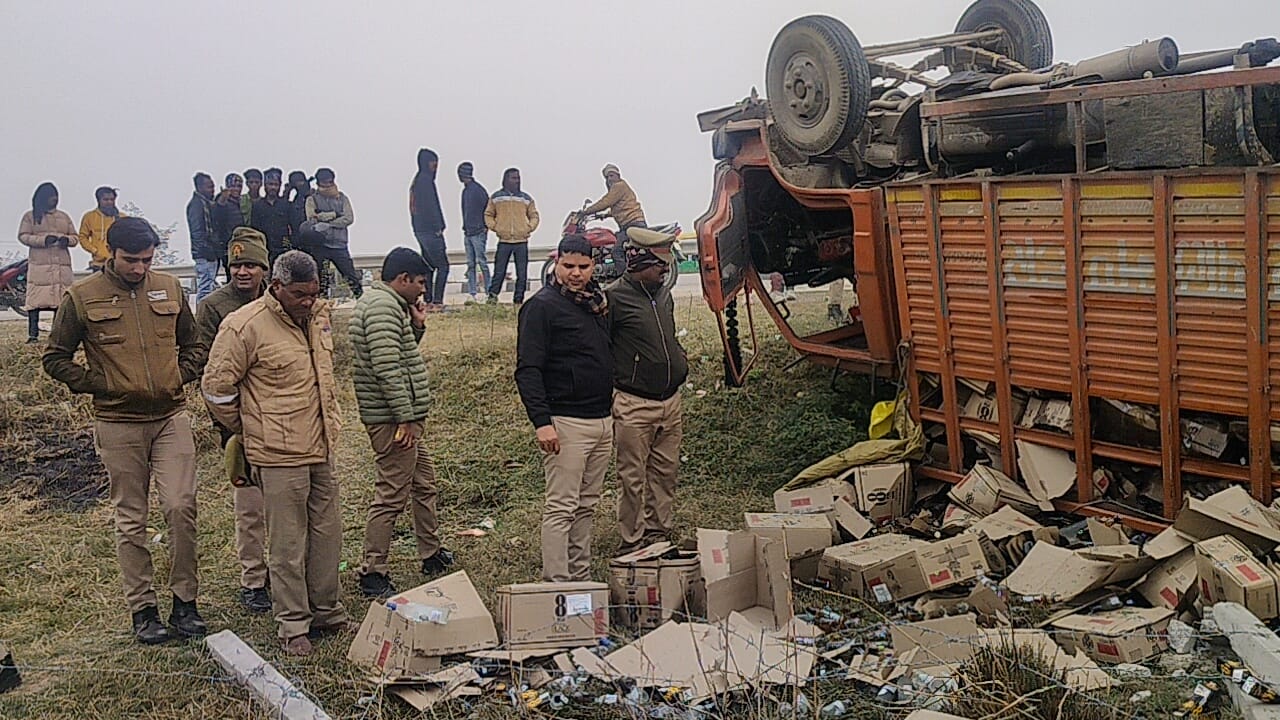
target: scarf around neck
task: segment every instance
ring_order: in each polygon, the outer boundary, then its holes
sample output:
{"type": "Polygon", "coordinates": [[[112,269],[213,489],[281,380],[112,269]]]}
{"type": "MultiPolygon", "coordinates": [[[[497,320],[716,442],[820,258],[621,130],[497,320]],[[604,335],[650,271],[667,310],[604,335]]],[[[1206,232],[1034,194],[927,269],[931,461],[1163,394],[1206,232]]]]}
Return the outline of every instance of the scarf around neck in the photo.
{"type": "Polygon", "coordinates": [[[593,279],[580,291],[575,291],[562,284],[558,278],[553,275],[552,283],[561,294],[592,314],[603,315],[607,312],[607,298],[597,280],[593,279]]]}
{"type": "Polygon", "coordinates": [[[327,188],[323,186],[317,186],[315,192],[327,198],[333,199],[337,199],[341,194],[335,182],[331,187],[327,188]]]}

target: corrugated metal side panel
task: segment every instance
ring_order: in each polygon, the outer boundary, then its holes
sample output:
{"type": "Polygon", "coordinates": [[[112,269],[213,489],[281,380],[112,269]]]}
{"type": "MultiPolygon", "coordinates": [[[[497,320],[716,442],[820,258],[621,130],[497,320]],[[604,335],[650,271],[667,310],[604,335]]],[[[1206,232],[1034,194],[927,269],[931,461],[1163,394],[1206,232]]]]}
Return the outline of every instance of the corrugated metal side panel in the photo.
{"type": "Polygon", "coordinates": [[[1175,358],[1181,408],[1243,416],[1248,400],[1248,364],[1246,303],[1244,190],[1241,176],[1229,178],[1179,178],[1171,182],[1174,282],[1175,358]]]}
{"type": "Polygon", "coordinates": [[[937,331],[935,291],[929,254],[930,234],[924,211],[924,203],[918,193],[897,192],[897,213],[889,222],[896,223],[901,243],[901,252],[905,276],[902,280],[906,285],[908,306],[906,310],[913,354],[920,370],[937,373],[941,372],[939,343],[937,331]]]}
{"type": "Polygon", "coordinates": [[[1079,217],[1084,315],[1084,350],[1089,388],[1091,395],[1155,405],[1159,397],[1155,286],[1154,207],[1152,190],[1149,182],[1086,180],[1081,180],[1079,217]]]}
{"type": "Polygon", "coordinates": [[[988,256],[980,187],[949,186],[938,190],[937,197],[938,224],[941,237],[943,275],[947,297],[948,319],[956,377],[990,381],[995,379],[993,357],[997,351],[994,346],[992,328],[992,314],[987,266],[988,256]]]}
{"type": "Polygon", "coordinates": [[[1011,383],[1021,388],[1047,390],[1070,393],[1071,385],[1066,287],[1066,259],[1061,182],[1000,184],[996,186],[1001,278],[1004,302],[1004,316],[1011,383]]]}
{"type": "Polygon", "coordinates": [[[1264,179],[1266,183],[1263,209],[1265,220],[1263,241],[1266,254],[1266,302],[1268,321],[1268,371],[1271,401],[1270,405],[1271,421],[1280,422],[1280,177],[1272,176],[1264,179]]]}

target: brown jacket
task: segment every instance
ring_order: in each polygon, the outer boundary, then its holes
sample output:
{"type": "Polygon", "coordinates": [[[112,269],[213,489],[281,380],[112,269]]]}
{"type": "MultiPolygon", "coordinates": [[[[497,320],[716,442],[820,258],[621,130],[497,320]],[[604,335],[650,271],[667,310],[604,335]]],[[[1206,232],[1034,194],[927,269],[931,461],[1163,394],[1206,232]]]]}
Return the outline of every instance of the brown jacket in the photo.
{"type": "Polygon", "coordinates": [[[78,244],[78,233],[70,217],[60,209],[45,214],[37,225],[31,211],[26,212],[22,217],[18,234],[19,241],[30,248],[27,281],[27,293],[24,308],[28,310],[58,308],[64,293],[74,282],[71,257],[68,249],[58,245],[51,247],[46,246],[46,236],[51,235],[68,237],[70,247],[78,244]]]}
{"type": "Polygon", "coordinates": [[[635,193],[625,180],[619,179],[608,188],[606,195],[596,202],[583,210],[583,214],[593,214],[607,209],[620,228],[638,224],[643,226],[646,221],[641,205],[635,193]]]}
{"type": "Polygon", "coordinates": [[[224,318],[211,349],[202,382],[204,399],[215,420],[231,431],[242,434],[247,460],[258,467],[297,467],[328,462],[341,426],[333,367],[333,339],[328,304],[317,300],[305,332],[294,323],[270,291],[224,318]]]}
{"type": "Polygon", "coordinates": [[[153,270],[135,287],[115,272],[109,260],[103,271],[72,285],[65,295],[55,317],[43,363],[46,372],[75,392],[93,394],[95,416],[106,421],[145,422],[168,418],[186,407],[183,386],[198,377],[197,356],[198,339],[194,319],[178,278],[153,270]],[[73,355],[83,345],[87,366],[76,362],[73,355]]]}

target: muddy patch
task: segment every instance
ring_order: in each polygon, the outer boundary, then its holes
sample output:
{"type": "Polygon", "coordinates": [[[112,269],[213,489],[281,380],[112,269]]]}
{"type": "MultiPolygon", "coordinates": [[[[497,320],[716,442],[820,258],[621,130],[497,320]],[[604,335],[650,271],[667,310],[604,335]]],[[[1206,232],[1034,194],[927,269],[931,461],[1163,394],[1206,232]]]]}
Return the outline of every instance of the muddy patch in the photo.
{"type": "Polygon", "coordinates": [[[68,433],[65,429],[48,428],[38,435],[24,433],[0,448],[0,492],[11,493],[23,499],[38,500],[45,508],[76,511],[83,511],[94,506],[108,494],[108,476],[95,450],[93,432],[87,428],[68,433]]]}

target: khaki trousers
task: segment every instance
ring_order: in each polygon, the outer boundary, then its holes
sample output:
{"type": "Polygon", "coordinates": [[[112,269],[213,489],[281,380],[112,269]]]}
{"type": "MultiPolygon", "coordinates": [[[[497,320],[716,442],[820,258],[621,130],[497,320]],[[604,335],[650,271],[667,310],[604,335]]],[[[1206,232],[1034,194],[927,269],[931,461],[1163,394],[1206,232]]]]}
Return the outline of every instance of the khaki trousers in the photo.
{"type": "MultiPolygon", "coordinates": [[[[235,536],[236,554],[241,566],[240,586],[246,588],[262,588],[266,585],[268,573],[265,557],[265,546],[266,530],[262,491],[260,487],[259,486],[232,487],[233,504],[235,519],[235,536]]],[[[220,433],[222,447],[224,448],[234,433],[218,424],[215,419],[214,423],[220,433]]]]}
{"type": "Polygon", "coordinates": [[[550,582],[585,581],[590,579],[590,549],[594,509],[599,500],[612,449],[613,418],[585,419],[556,416],[551,419],[559,437],[560,449],[559,454],[544,454],[543,461],[546,480],[546,496],[541,528],[543,579],[550,582]]]}
{"type": "Polygon", "coordinates": [[[254,472],[262,489],[268,532],[271,594],[280,637],[286,639],[306,634],[311,630],[330,627],[346,622],[347,616],[340,600],[339,572],[342,532],[337,485],[330,462],[300,467],[255,467],[254,472]]]}
{"type": "Polygon", "coordinates": [[[619,532],[624,545],[633,545],[640,542],[646,534],[666,536],[671,534],[675,490],[677,481],[683,425],[681,396],[678,392],[666,401],[650,400],[617,390],[613,403],[614,435],[617,452],[617,474],[621,494],[618,508],[619,532]]]}
{"type": "MultiPolygon", "coordinates": [[[[365,426],[376,458],[377,477],[365,535],[364,559],[360,574],[374,573],[387,574],[389,570],[387,559],[395,523],[407,507],[411,507],[419,560],[434,556],[441,546],[438,536],[437,505],[437,490],[433,463],[424,442],[420,438],[415,447],[403,451],[394,442],[397,424],[377,424],[365,426]]],[[[426,425],[424,421],[414,423],[420,434],[426,425]]]]}
{"type": "Polygon", "coordinates": [[[161,510],[168,528],[170,560],[169,585],[172,594],[184,601],[195,601],[198,590],[196,522],[197,518],[195,452],[189,417],[184,411],[166,419],[149,422],[118,422],[99,420],[95,422],[95,445],[110,479],[110,499],[114,508],[117,557],[121,571],[125,596],[131,613],[158,603],[153,586],[153,564],[149,549],[147,528],[150,486],[154,480],[161,510]]]}

